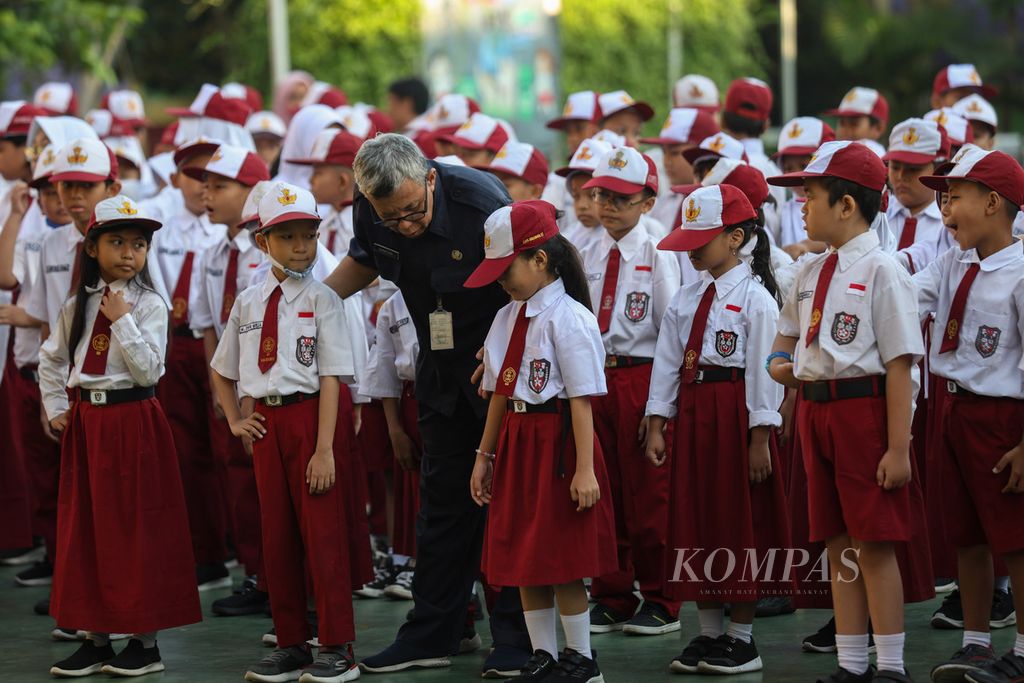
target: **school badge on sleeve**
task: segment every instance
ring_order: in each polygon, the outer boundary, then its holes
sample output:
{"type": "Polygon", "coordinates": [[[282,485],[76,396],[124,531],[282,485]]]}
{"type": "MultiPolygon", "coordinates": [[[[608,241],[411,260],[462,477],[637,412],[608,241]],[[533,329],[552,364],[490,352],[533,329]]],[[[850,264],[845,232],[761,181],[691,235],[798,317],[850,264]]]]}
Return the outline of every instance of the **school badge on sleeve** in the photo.
{"type": "Polygon", "coordinates": [[[723,330],[716,331],[716,350],[719,355],[723,357],[729,357],[736,351],[738,336],[736,332],[723,330]]]}
{"type": "Polygon", "coordinates": [[[528,385],[533,392],[539,394],[544,390],[548,383],[550,376],[551,364],[548,360],[542,359],[536,359],[531,361],[528,385]]]}
{"type": "Polygon", "coordinates": [[[312,365],[316,352],[316,337],[301,336],[297,339],[296,348],[296,357],[299,363],[308,367],[312,365]]]}
{"type": "Polygon", "coordinates": [[[835,315],[831,330],[831,337],[838,345],[845,345],[851,343],[856,337],[859,324],[859,319],[856,315],[842,312],[835,315]]]}
{"type": "Polygon", "coordinates": [[[984,358],[990,357],[996,352],[1001,334],[1001,329],[983,325],[979,326],[975,342],[975,347],[979,354],[984,358]]]}
{"type": "Polygon", "coordinates": [[[627,294],[625,308],[624,312],[627,319],[633,322],[640,322],[645,319],[648,314],[650,295],[644,292],[632,292],[627,294]]]}

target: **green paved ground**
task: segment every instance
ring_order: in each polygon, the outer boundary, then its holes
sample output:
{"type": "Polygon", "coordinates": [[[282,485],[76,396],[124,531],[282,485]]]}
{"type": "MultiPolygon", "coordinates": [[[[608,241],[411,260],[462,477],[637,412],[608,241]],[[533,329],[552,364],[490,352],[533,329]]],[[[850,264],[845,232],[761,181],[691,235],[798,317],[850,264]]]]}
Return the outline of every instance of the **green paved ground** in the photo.
{"type": "MultiPolygon", "coordinates": [[[[159,642],[168,671],[140,679],[152,683],[240,682],[247,664],[268,651],[260,645],[260,635],[271,626],[269,617],[218,618],[210,616],[200,624],[161,634],[159,642]]],[[[14,587],[12,568],[1,568],[0,573],[0,683],[30,683],[53,680],[48,674],[50,664],[73,651],[75,644],[53,642],[49,636],[52,619],[32,615],[32,604],[46,595],[47,590],[14,587]]],[[[763,620],[755,624],[755,635],[766,669],[760,674],[732,678],[737,683],[758,681],[806,683],[836,667],[834,657],[801,653],[799,641],[822,624],[824,612],[804,611],[786,616],[763,620]]],[[[667,673],[667,665],[694,633],[697,619],[692,604],[683,608],[683,633],[646,638],[609,634],[593,637],[604,674],[608,683],[685,680],[667,673]]],[[[938,599],[908,608],[908,662],[916,681],[926,681],[929,668],[959,646],[960,632],[931,630],[926,621],[938,603],[938,599]]],[[[389,642],[410,604],[382,599],[356,601],[357,656],[372,654],[389,642]]],[[[485,655],[483,651],[455,658],[452,668],[394,675],[362,677],[374,683],[418,683],[479,680],[479,671],[485,655]]],[[[995,632],[997,650],[1005,650],[1012,643],[1013,628],[995,632]]],[[[203,595],[204,612],[209,613],[209,602],[228,593],[225,589],[203,595]]],[[[484,622],[478,622],[486,647],[489,635],[484,622]]],[[[87,680],[109,680],[105,675],[87,680]]]]}

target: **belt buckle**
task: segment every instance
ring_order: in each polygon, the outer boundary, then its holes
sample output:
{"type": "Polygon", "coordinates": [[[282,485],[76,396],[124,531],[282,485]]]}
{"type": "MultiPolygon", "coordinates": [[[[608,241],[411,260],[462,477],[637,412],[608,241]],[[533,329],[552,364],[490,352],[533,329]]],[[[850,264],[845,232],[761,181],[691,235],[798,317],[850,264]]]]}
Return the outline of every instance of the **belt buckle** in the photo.
{"type": "Polygon", "coordinates": [[[273,396],[268,396],[264,398],[264,403],[269,407],[279,407],[283,405],[283,397],[279,395],[273,396]]]}
{"type": "Polygon", "coordinates": [[[618,360],[617,356],[613,355],[607,355],[605,361],[605,368],[616,368],[618,364],[618,360]]]}
{"type": "Polygon", "coordinates": [[[703,383],[704,374],[704,370],[698,370],[695,376],[694,383],[699,384],[703,383]]]}
{"type": "Polygon", "coordinates": [[[512,400],[513,413],[522,414],[527,412],[527,405],[525,401],[519,400],[512,400]]]}
{"type": "Polygon", "coordinates": [[[956,382],[951,380],[946,380],[946,386],[947,392],[954,395],[958,393],[960,388],[956,382]]]}
{"type": "Polygon", "coordinates": [[[89,401],[92,405],[101,406],[107,404],[107,391],[103,390],[89,390],[89,401]]]}

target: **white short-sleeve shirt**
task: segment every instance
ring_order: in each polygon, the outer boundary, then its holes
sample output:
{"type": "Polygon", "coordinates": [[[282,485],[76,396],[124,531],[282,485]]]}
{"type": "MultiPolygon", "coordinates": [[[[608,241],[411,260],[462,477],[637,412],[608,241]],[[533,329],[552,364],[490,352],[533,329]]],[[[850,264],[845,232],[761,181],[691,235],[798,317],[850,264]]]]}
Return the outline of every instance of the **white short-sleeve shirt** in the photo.
{"type": "Polygon", "coordinates": [[[228,264],[232,250],[237,250],[236,296],[247,288],[254,272],[265,259],[263,254],[253,243],[247,230],[240,230],[232,240],[226,232],[221,241],[208,249],[202,254],[197,264],[201,272],[201,286],[190,314],[189,324],[193,330],[198,331],[213,328],[219,339],[223,332],[225,324],[221,322],[221,315],[228,264]]]}
{"type": "Polygon", "coordinates": [[[188,253],[194,253],[189,282],[188,310],[190,319],[203,287],[203,278],[199,262],[203,253],[223,240],[227,229],[224,224],[212,224],[206,214],[194,215],[185,208],[172,215],[154,235],[150,261],[155,261],[163,289],[172,299],[188,253]]]}
{"type": "Polygon", "coordinates": [[[33,287],[25,304],[26,311],[30,315],[47,323],[51,328],[55,327],[61,308],[69,296],[72,276],[78,246],[85,238],[72,222],[51,231],[43,240],[40,249],[40,275],[37,287],[33,287]]]}
{"type": "Polygon", "coordinates": [[[376,342],[370,351],[365,376],[360,388],[365,395],[377,399],[401,397],[403,382],[413,382],[415,378],[415,368],[419,347],[415,328],[401,292],[397,291],[382,305],[378,313],[376,325],[376,342]]]}
{"type": "MultiPolygon", "coordinates": [[[[930,263],[954,246],[955,242],[950,233],[943,223],[941,213],[937,204],[933,202],[915,216],[917,220],[914,241],[909,247],[897,251],[897,260],[913,274],[928,267],[930,263]]],[[[911,215],[909,210],[893,199],[890,205],[887,217],[890,229],[895,234],[895,241],[898,245],[907,221],[911,215]]]]}

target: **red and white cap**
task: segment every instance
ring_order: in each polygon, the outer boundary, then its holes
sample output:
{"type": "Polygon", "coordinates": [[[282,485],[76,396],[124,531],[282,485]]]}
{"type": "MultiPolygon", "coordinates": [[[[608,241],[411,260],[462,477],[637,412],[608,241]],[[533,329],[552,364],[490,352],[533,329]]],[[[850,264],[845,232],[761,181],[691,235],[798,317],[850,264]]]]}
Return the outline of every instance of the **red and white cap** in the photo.
{"type": "Polygon", "coordinates": [[[353,135],[363,140],[376,136],[377,131],[375,125],[365,110],[360,110],[350,105],[343,105],[335,108],[335,110],[340,117],[342,124],[347,131],[353,135]]]}
{"type": "Polygon", "coordinates": [[[112,150],[99,140],[94,138],[79,138],[66,144],[57,155],[51,182],[69,181],[90,182],[100,182],[108,180],[116,180],[118,176],[118,165],[112,150]]]}
{"type": "Polygon", "coordinates": [[[259,226],[258,205],[267,192],[275,185],[274,181],[260,181],[252,187],[243,205],[242,214],[242,220],[239,225],[247,229],[253,229],[259,226]]]}
{"type": "Polygon", "coordinates": [[[452,133],[468,121],[471,116],[480,111],[479,105],[472,99],[464,95],[454,93],[450,93],[440,97],[428,113],[427,117],[430,121],[432,130],[440,134],[452,133]]]}
{"type": "Polygon", "coordinates": [[[530,144],[514,141],[509,141],[499,150],[490,164],[485,170],[496,171],[506,173],[522,179],[531,184],[545,186],[548,180],[549,168],[547,160],[539,150],[530,144]]]}
{"type": "Polygon", "coordinates": [[[672,190],[677,193],[687,195],[702,187],[726,184],[739,188],[746,196],[752,207],[758,208],[766,201],[770,191],[763,173],[759,170],[740,160],[722,158],[718,160],[705,176],[699,184],[673,186],[672,190]]]}
{"type": "Polygon", "coordinates": [[[347,96],[342,90],[328,83],[321,81],[316,81],[309,88],[302,102],[302,106],[313,104],[323,104],[332,108],[336,108],[340,106],[348,104],[347,96]]]}
{"type": "Polygon", "coordinates": [[[47,82],[40,86],[34,93],[33,104],[44,109],[52,115],[77,115],[77,96],[71,84],[66,82],[47,82]]]}
{"type": "Polygon", "coordinates": [[[37,190],[50,182],[58,157],[59,150],[51,143],[46,146],[37,157],[33,171],[33,177],[29,185],[37,190]]]}
{"type": "Polygon", "coordinates": [[[771,157],[778,158],[788,155],[795,156],[812,155],[823,143],[835,140],[836,136],[832,128],[827,124],[815,117],[797,117],[785,124],[779,133],[778,144],[778,151],[771,157]]]}
{"type": "Polygon", "coordinates": [[[141,171],[146,164],[146,157],[138,137],[133,135],[107,137],[103,140],[118,159],[128,161],[141,171]]]}
{"type": "Polygon", "coordinates": [[[719,128],[712,115],[706,111],[695,108],[674,108],[670,113],[657,137],[649,138],[640,138],[640,142],[647,144],[662,145],[697,144],[702,140],[719,132],[719,128]]]}
{"type": "Polygon", "coordinates": [[[698,188],[682,202],[681,211],[682,222],[680,228],[674,230],[659,242],[658,249],[670,251],[690,251],[703,247],[724,231],[726,227],[736,225],[756,219],[757,215],[746,196],[739,188],[727,184],[698,188]]]}
{"type": "Polygon", "coordinates": [[[597,123],[602,117],[601,109],[599,103],[599,93],[592,91],[581,91],[569,94],[560,117],[546,123],[547,128],[557,130],[564,129],[569,122],[580,121],[597,123]]]}
{"type": "Polygon", "coordinates": [[[20,101],[7,101],[0,103],[0,137],[27,136],[30,130],[32,122],[36,117],[49,115],[46,109],[20,101]]]}
{"type": "Polygon", "coordinates": [[[250,116],[246,121],[245,128],[253,135],[263,134],[272,135],[283,138],[287,132],[287,128],[283,120],[276,113],[269,111],[258,111],[250,116]]]}
{"type": "Polygon", "coordinates": [[[593,136],[580,143],[570,160],[568,166],[558,169],[554,172],[559,176],[566,177],[577,171],[592,174],[597,167],[603,157],[617,147],[621,147],[625,145],[614,146],[593,136]]]}
{"type": "Polygon", "coordinates": [[[950,144],[959,147],[965,144],[974,142],[973,130],[970,125],[968,120],[951,107],[944,107],[926,113],[923,118],[935,122],[945,130],[950,144]]]}
{"type": "Polygon", "coordinates": [[[125,195],[119,195],[99,201],[94,209],[87,230],[89,232],[126,224],[152,232],[162,228],[161,222],[148,215],[143,208],[136,201],[125,195]]]}
{"type": "Polygon", "coordinates": [[[602,129],[589,138],[592,140],[603,142],[609,145],[613,148],[627,146],[626,138],[619,134],[606,129],[602,129]]]}
{"type": "Polygon", "coordinates": [[[135,125],[131,122],[120,119],[113,115],[109,110],[103,109],[93,109],[86,113],[84,119],[93,129],[101,139],[105,139],[109,137],[118,137],[135,135],[136,129],[135,125]]]}
{"type": "Polygon", "coordinates": [[[619,90],[608,93],[601,94],[598,99],[601,112],[601,118],[605,119],[617,113],[631,108],[640,116],[643,121],[647,121],[654,117],[654,109],[646,102],[634,100],[630,94],[624,90],[619,90]]]}
{"type": "Polygon", "coordinates": [[[933,95],[941,95],[950,90],[958,88],[967,88],[989,100],[993,99],[998,93],[997,89],[992,86],[984,85],[981,78],[973,64],[952,64],[939,71],[933,82],[933,95]]]}
{"type": "Polygon", "coordinates": [[[186,168],[183,172],[188,176],[196,180],[203,180],[206,174],[215,174],[238,182],[245,186],[252,187],[258,182],[270,179],[269,169],[264,161],[256,154],[240,147],[229,145],[221,145],[216,149],[204,168],[192,167],[186,168]]]}
{"type": "Polygon", "coordinates": [[[700,159],[706,157],[723,157],[744,160],[748,160],[744,147],[740,141],[723,132],[719,132],[702,140],[698,146],[684,151],[682,156],[692,165],[700,159]]]}
{"type": "Polygon", "coordinates": [[[100,108],[109,111],[113,117],[122,121],[136,128],[142,127],[146,124],[144,103],[140,94],[136,91],[128,89],[110,91],[102,99],[100,108]]]}
{"type": "Polygon", "coordinates": [[[315,165],[319,164],[352,167],[356,155],[363,141],[351,133],[337,128],[327,128],[320,132],[314,140],[309,157],[296,159],[284,159],[289,163],[300,165],[315,165]]]}
{"type": "Polygon", "coordinates": [[[693,108],[700,109],[712,114],[720,110],[719,92],[716,84],[708,77],[697,74],[689,74],[676,81],[673,88],[673,98],[674,106],[678,108],[693,108]]]}
{"type": "Polygon", "coordinates": [[[890,134],[888,151],[883,158],[884,162],[895,161],[915,165],[926,164],[948,156],[949,146],[944,130],[935,121],[918,118],[912,118],[895,125],[890,134]]]}
{"type": "Polygon", "coordinates": [[[261,93],[255,88],[251,86],[237,82],[232,82],[224,84],[221,88],[221,91],[224,97],[244,100],[248,105],[252,111],[259,111],[263,109],[263,98],[261,93]]]}
{"type": "Polygon", "coordinates": [[[952,108],[956,112],[965,118],[969,121],[981,122],[990,126],[994,129],[998,129],[998,117],[995,109],[987,100],[980,95],[976,94],[971,94],[955,103],[952,108]]]}
{"type": "Polygon", "coordinates": [[[881,159],[886,155],[886,148],[875,140],[865,138],[857,141],[861,144],[867,147],[881,159]]]}
{"type": "Polygon", "coordinates": [[[974,145],[965,145],[953,159],[954,166],[945,176],[933,175],[920,177],[920,182],[926,186],[937,191],[947,191],[947,180],[966,180],[979,183],[1000,194],[1014,205],[1024,208],[1024,170],[1018,162],[1006,153],[998,151],[986,151],[974,145]]]}
{"type": "Polygon", "coordinates": [[[207,83],[202,86],[196,97],[188,108],[169,108],[165,110],[170,114],[181,117],[205,117],[225,121],[243,126],[252,110],[244,99],[226,97],[217,86],[207,83]]]}
{"type": "Polygon", "coordinates": [[[508,141],[517,139],[510,125],[505,122],[482,113],[478,112],[471,115],[465,123],[453,133],[447,135],[443,135],[438,138],[453,144],[469,149],[486,149],[496,153],[508,141]]]}
{"type": "Polygon", "coordinates": [[[879,192],[886,186],[887,170],[881,159],[865,145],[851,141],[831,141],[823,144],[811,158],[810,162],[804,170],[767,178],[768,185],[778,186],[800,186],[808,178],[834,177],[841,178],[879,192]]]}
{"type": "Polygon", "coordinates": [[[204,154],[211,154],[224,143],[223,141],[204,137],[200,137],[178,147],[173,154],[173,159],[176,167],[180,167],[184,162],[193,157],[204,154]]]}
{"type": "Polygon", "coordinates": [[[862,87],[853,87],[844,96],[838,107],[825,111],[823,115],[842,117],[868,116],[880,121],[883,127],[887,126],[889,117],[889,106],[885,97],[877,89],[862,87]]]}
{"type": "Polygon", "coordinates": [[[767,121],[770,117],[773,101],[773,94],[768,84],[761,80],[756,78],[747,77],[734,80],[730,85],[726,95],[725,104],[725,111],[756,121],[767,121]]]}
{"type": "Polygon", "coordinates": [[[630,195],[640,192],[646,188],[657,195],[658,189],[658,173],[652,158],[631,147],[620,147],[610,151],[601,158],[589,181],[583,185],[583,189],[598,188],[625,195],[630,195]]]}
{"type": "Polygon", "coordinates": [[[262,231],[284,222],[294,220],[311,220],[319,222],[321,219],[317,211],[316,201],[310,191],[288,183],[280,182],[269,188],[259,202],[258,209],[259,227],[255,230],[262,231]]]}
{"type": "Polygon", "coordinates": [[[464,288],[478,288],[486,286],[498,280],[511,264],[519,253],[541,246],[560,233],[556,222],[556,209],[551,203],[541,200],[529,200],[515,203],[498,209],[487,218],[484,225],[484,247],[485,257],[465,282],[464,288]]]}

